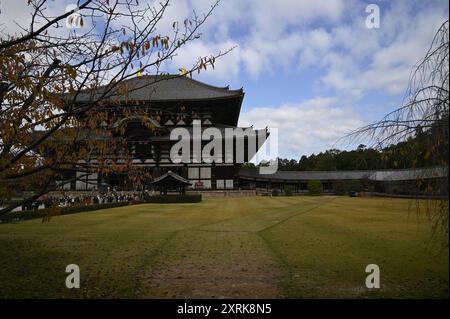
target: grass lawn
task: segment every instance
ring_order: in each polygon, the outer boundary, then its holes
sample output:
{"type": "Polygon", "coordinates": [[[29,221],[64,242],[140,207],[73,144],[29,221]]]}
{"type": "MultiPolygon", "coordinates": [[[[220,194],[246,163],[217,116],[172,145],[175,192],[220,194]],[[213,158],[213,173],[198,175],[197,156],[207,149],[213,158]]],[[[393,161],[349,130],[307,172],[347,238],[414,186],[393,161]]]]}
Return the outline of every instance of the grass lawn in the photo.
{"type": "Polygon", "coordinates": [[[312,197],[291,197],[211,198],[197,204],[145,204],[55,217],[45,224],[38,220],[0,225],[0,298],[24,297],[107,298],[115,297],[136,298],[253,298],[392,298],[449,298],[449,250],[440,251],[432,244],[430,226],[424,219],[417,216],[409,200],[380,198],[312,197]],[[81,288],[69,290],[65,286],[65,267],[69,264],[79,264],[81,275],[81,288]],[[369,264],[378,264],[381,275],[381,288],[370,290],[365,287],[365,267],[369,264]]]}

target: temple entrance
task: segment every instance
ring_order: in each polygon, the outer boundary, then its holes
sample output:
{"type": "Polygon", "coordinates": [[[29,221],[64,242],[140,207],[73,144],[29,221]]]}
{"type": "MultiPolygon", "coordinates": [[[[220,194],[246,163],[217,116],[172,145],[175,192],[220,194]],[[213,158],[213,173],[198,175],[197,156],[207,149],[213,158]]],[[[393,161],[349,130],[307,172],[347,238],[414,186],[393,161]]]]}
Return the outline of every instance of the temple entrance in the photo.
{"type": "Polygon", "coordinates": [[[166,195],[170,192],[176,192],[180,194],[180,195],[184,195],[187,186],[191,185],[190,181],[171,171],[168,172],[153,180],[151,183],[154,186],[159,190],[161,195],[166,195]]]}

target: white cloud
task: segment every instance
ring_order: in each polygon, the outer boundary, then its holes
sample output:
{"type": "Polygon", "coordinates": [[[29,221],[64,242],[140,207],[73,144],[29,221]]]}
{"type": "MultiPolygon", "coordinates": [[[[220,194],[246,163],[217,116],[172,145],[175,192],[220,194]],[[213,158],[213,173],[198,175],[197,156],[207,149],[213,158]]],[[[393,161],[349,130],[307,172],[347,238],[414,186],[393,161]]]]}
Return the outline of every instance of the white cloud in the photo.
{"type": "Polygon", "coordinates": [[[208,43],[199,41],[193,42],[186,46],[181,48],[177,53],[177,56],[173,58],[172,67],[176,68],[181,67],[190,68],[197,61],[199,57],[209,56],[212,54],[216,54],[219,52],[224,52],[232,48],[235,48],[233,50],[224,56],[217,60],[213,70],[209,65],[206,72],[202,72],[200,77],[205,81],[210,80],[228,81],[237,78],[240,71],[239,65],[240,53],[240,49],[237,45],[237,43],[230,40],[219,43],[208,43]]]}
{"type": "MultiPolygon", "coordinates": [[[[226,61],[226,67],[232,70],[230,74],[234,76],[246,73],[255,81],[268,73],[301,72],[308,68],[314,69],[318,75],[314,81],[340,96],[359,99],[369,92],[375,90],[388,94],[400,94],[406,89],[410,68],[425,52],[434,33],[439,25],[446,17],[445,12],[438,10],[436,5],[423,6],[418,10],[411,9],[409,4],[404,1],[393,2],[381,11],[381,29],[367,29],[365,25],[365,3],[353,1],[344,2],[340,1],[286,0],[282,1],[256,0],[244,1],[228,0],[222,2],[205,27],[203,47],[213,52],[218,43],[234,43],[240,46],[233,54],[233,58],[226,61]]],[[[193,1],[198,10],[208,8],[210,0],[193,1]]],[[[216,72],[211,78],[223,79],[223,72],[216,72]]]]}
{"type": "Polygon", "coordinates": [[[28,28],[31,22],[31,13],[32,11],[30,7],[26,5],[26,1],[13,1],[9,0],[5,1],[0,1],[0,31],[5,34],[9,34],[11,35],[24,33],[22,28],[28,28]]]}
{"type": "Polygon", "coordinates": [[[369,91],[375,90],[389,94],[400,94],[406,91],[411,69],[416,62],[426,53],[434,34],[442,22],[449,17],[442,11],[436,10],[436,6],[432,5],[417,11],[412,10],[405,1],[395,1],[389,9],[382,11],[380,29],[366,29],[363,20],[359,18],[352,20],[350,24],[338,25],[330,31],[332,38],[331,50],[324,55],[323,62],[323,67],[326,71],[320,82],[342,96],[351,96],[359,98],[369,91]]]}
{"type": "Polygon", "coordinates": [[[317,153],[327,148],[331,148],[338,139],[351,130],[362,125],[363,121],[359,118],[351,107],[340,106],[337,99],[333,97],[318,97],[298,104],[286,104],[276,107],[257,107],[242,113],[240,119],[239,126],[246,126],[254,125],[255,128],[263,128],[267,126],[270,128],[278,128],[279,142],[279,149],[283,151],[279,155],[292,157],[297,159],[303,154],[317,153]]]}
{"type": "MultiPolygon", "coordinates": [[[[228,68],[234,69],[230,62],[235,63],[240,72],[248,72],[252,78],[256,79],[267,72],[277,72],[280,68],[284,71],[292,69],[292,64],[300,65],[300,58],[302,50],[310,50],[309,56],[305,53],[301,59],[303,65],[310,65],[315,62],[317,53],[327,49],[330,43],[330,35],[321,27],[309,29],[311,23],[321,22],[325,26],[336,22],[342,17],[345,3],[341,0],[285,0],[281,1],[255,0],[244,1],[238,0],[228,0],[220,2],[219,6],[207,22],[203,29],[202,45],[192,43],[193,49],[185,49],[189,52],[200,52],[199,48],[209,49],[209,53],[213,53],[217,48],[217,44],[234,42],[239,45],[239,50],[234,50],[232,59],[224,59],[228,68]]],[[[199,12],[206,12],[214,1],[210,0],[189,1],[185,0],[180,0],[172,3],[163,25],[180,18],[190,12],[185,8],[192,8],[199,12]]],[[[222,72],[213,72],[212,76],[222,80],[222,72]]]]}
{"type": "MultiPolygon", "coordinates": [[[[0,0],[0,35],[13,35],[17,36],[29,33],[32,20],[32,16],[34,10],[31,4],[27,4],[27,0],[0,0]]],[[[46,18],[53,18],[66,13],[66,9],[72,10],[75,5],[76,7],[77,0],[59,0],[57,1],[47,1],[41,9],[46,18]]],[[[51,35],[58,36],[65,36],[69,34],[69,32],[81,32],[86,31],[93,27],[90,19],[84,19],[84,28],[78,30],[76,29],[70,29],[66,27],[66,20],[62,20],[48,28],[47,30],[51,35]]],[[[35,30],[47,23],[47,20],[38,15],[35,17],[34,26],[35,30]]]]}
{"type": "MultiPolygon", "coordinates": [[[[372,90],[383,90],[394,95],[406,87],[407,79],[406,72],[425,51],[436,28],[446,17],[445,11],[438,10],[436,5],[423,6],[415,12],[407,1],[395,1],[381,11],[381,29],[370,30],[365,27],[365,3],[353,1],[333,0],[284,0],[280,1],[264,0],[223,0],[202,29],[203,35],[200,40],[190,44],[179,53],[179,58],[175,59],[174,68],[181,64],[190,65],[201,55],[208,55],[228,46],[238,45],[239,48],[218,62],[216,71],[207,73],[210,79],[227,80],[227,75],[235,78],[246,72],[255,80],[269,72],[275,73],[286,72],[300,72],[306,68],[313,68],[324,76],[319,83],[341,95],[347,95],[359,98],[366,92],[372,90]]],[[[208,11],[214,0],[174,0],[170,5],[156,32],[171,34],[173,21],[182,21],[191,14],[194,8],[198,14],[208,11]]],[[[18,28],[14,21],[26,27],[30,21],[29,9],[25,1],[2,0],[2,20],[7,31],[16,32],[18,28]]],[[[64,11],[64,5],[75,2],[70,0],[49,2],[49,12],[64,11]]],[[[141,0],[141,6],[148,4],[159,5],[157,0],[148,1],[141,0]]],[[[442,7],[446,6],[442,0],[442,7]]]]}

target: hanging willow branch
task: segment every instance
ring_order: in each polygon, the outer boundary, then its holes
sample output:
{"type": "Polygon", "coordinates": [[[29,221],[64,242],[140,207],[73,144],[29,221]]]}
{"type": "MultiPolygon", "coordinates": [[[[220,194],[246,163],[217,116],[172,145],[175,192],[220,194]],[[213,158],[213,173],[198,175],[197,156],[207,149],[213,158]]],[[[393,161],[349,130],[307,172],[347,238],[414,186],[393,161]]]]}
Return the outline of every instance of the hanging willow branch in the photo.
{"type": "Polygon", "coordinates": [[[415,168],[421,156],[421,162],[430,167],[438,167],[446,172],[446,176],[432,181],[417,178],[417,185],[425,194],[447,198],[442,200],[418,201],[417,205],[418,211],[425,212],[433,224],[434,234],[442,234],[448,248],[449,219],[448,202],[449,124],[449,21],[447,20],[440,27],[433,38],[430,47],[425,55],[412,69],[405,98],[401,106],[384,116],[380,121],[361,127],[344,137],[352,143],[357,143],[363,141],[370,141],[377,149],[384,150],[401,143],[405,146],[405,152],[413,155],[410,163],[404,163],[410,168],[415,168]]]}

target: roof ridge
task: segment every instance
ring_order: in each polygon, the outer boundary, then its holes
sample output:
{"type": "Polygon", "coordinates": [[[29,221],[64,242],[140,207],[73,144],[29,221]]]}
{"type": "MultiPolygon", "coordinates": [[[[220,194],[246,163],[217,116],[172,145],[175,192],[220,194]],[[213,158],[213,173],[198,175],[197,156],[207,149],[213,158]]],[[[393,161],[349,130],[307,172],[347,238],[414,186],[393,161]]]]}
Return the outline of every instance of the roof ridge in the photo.
{"type": "Polygon", "coordinates": [[[190,78],[186,76],[180,76],[176,74],[163,75],[147,74],[148,75],[144,75],[141,77],[134,77],[127,80],[133,80],[138,79],[144,77],[148,78],[169,77],[165,80],[176,79],[184,79],[190,81],[191,81],[197,84],[205,87],[222,91],[233,92],[237,92],[242,93],[243,89],[242,87],[239,89],[230,89],[228,85],[224,87],[215,86],[198,80],[193,78],[190,78]]]}
{"type": "Polygon", "coordinates": [[[158,182],[164,179],[169,176],[183,183],[188,184],[193,184],[188,180],[181,176],[176,173],[169,170],[160,176],[155,178],[151,183],[153,184],[158,182]]]}

